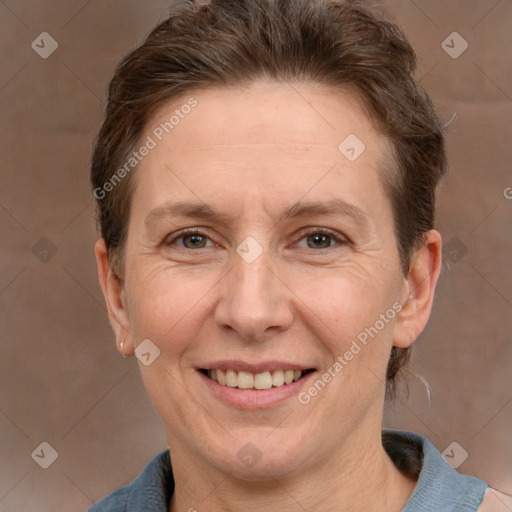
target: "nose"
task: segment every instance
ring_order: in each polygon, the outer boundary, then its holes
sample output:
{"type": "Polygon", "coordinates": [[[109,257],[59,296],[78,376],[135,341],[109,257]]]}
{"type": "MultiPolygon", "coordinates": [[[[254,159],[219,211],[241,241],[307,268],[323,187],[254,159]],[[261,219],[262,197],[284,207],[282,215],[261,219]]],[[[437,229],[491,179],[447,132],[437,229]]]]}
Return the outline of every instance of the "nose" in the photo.
{"type": "Polygon", "coordinates": [[[235,331],[241,339],[248,341],[262,341],[267,338],[289,328],[293,320],[290,291],[277,274],[270,266],[270,259],[264,252],[257,260],[249,263],[236,254],[233,268],[222,282],[220,293],[220,299],[215,312],[216,323],[220,328],[235,331]]]}

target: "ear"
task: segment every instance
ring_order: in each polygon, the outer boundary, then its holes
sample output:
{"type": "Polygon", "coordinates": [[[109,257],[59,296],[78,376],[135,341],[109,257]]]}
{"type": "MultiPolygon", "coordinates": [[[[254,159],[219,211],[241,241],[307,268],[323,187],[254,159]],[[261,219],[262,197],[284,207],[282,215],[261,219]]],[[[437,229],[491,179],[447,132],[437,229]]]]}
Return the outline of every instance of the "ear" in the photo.
{"type": "Polygon", "coordinates": [[[436,284],[440,274],[442,263],[442,245],[441,236],[438,231],[432,230],[426,233],[424,243],[412,256],[409,272],[404,281],[401,300],[402,308],[396,320],[393,345],[402,348],[410,347],[423,331],[431,313],[436,284]]]}
{"type": "Polygon", "coordinates": [[[125,299],[124,286],[122,280],[113,273],[111,266],[109,256],[104,239],[100,238],[95,245],[95,249],[98,271],[98,279],[106,302],[108,313],[110,323],[114,331],[116,338],[116,345],[119,352],[124,356],[130,356],[134,354],[134,345],[131,336],[131,332],[129,319],[126,308],[125,299]]]}

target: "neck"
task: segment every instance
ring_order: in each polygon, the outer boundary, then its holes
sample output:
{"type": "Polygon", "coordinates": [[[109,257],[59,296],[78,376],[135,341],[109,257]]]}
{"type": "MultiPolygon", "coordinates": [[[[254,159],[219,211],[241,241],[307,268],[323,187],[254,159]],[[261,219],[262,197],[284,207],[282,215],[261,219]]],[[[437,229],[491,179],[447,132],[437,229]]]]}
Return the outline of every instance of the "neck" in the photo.
{"type": "Polygon", "coordinates": [[[362,511],[369,512],[399,512],[404,507],[416,484],[416,480],[400,473],[382,447],[379,428],[378,435],[365,436],[355,433],[326,461],[316,467],[311,467],[288,476],[276,478],[269,474],[264,478],[254,481],[243,480],[225,474],[210,466],[206,467],[191,453],[170,451],[175,479],[175,490],[170,507],[170,512],[204,510],[215,512],[250,512],[264,510],[279,510],[283,512],[293,512],[307,510],[322,510],[326,512],[362,511]]]}

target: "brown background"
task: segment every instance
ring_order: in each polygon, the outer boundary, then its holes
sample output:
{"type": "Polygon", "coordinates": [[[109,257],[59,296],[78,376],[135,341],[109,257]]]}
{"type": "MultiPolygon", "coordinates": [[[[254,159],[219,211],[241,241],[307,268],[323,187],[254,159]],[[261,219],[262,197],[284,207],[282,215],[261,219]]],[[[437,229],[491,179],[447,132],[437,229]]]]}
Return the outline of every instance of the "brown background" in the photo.
{"type": "MultiPolygon", "coordinates": [[[[54,0],[0,0],[0,47],[2,58],[0,81],[0,230],[2,234],[0,278],[0,512],[85,511],[94,501],[136,476],[153,455],[166,447],[163,429],[142,387],[135,359],[122,359],[115,349],[96,275],[93,247],[95,239],[94,208],[87,181],[92,140],[101,122],[105,86],[118,59],[141,40],[151,27],[167,13],[169,2],[162,0],[81,0],[61,2],[54,0]],[[30,46],[43,30],[50,33],[60,46],[48,59],[42,59],[30,46]],[[44,441],[58,451],[58,459],[47,469],[40,468],[30,455],[44,441]]],[[[505,199],[504,190],[512,186],[510,137],[512,113],[512,3],[508,0],[434,0],[391,0],[383,2],[390,16],[402,26],[418,52],[420,80],[448,120],[456,113],[448,134],[451,173],[441,195],[439,225],[448,247],[434,312],[428,328],[416,344],[413,370],[431,383],[431,404],[421,379],[411,379],[411,394],[386,413],[385,426],[415,431],[427,436],[442,451],[455,440],[470,454],[459,470],[477,476],[512,494],[512,343],[512,273],[511,268],[512,200],[505,199]],[[461,34],[470,46],[458,59],[451,58],[440,45],[453,30],[461,34]]]]}

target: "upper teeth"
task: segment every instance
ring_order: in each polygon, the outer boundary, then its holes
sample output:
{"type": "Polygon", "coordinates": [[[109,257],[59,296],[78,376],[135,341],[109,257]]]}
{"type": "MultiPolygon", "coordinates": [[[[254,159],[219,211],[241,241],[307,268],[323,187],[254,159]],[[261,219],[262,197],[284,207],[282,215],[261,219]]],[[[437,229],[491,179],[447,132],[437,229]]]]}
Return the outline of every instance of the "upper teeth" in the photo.
{"type": "Polygon", "coordinates": [[[207,371],[208,377],[222,385],[230,387],[237,387],[241,389],[258,389],[260,390],[269,389],[273,386],[278,387],[286,384],[290,384],[300,378],[302,374],[302,370],[283,370],[267,371],[255,374],[250,372],[240,371],[215,369],[207,371]]]}

